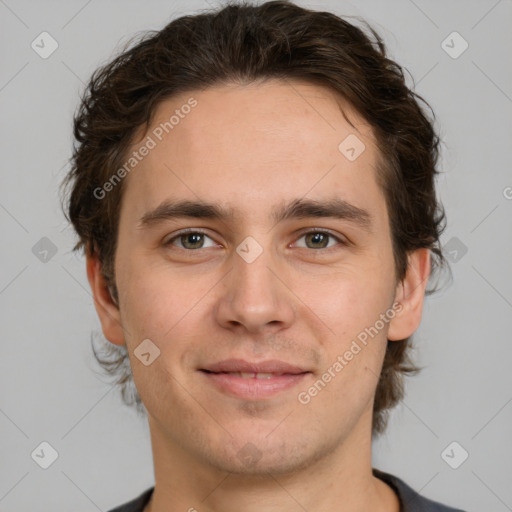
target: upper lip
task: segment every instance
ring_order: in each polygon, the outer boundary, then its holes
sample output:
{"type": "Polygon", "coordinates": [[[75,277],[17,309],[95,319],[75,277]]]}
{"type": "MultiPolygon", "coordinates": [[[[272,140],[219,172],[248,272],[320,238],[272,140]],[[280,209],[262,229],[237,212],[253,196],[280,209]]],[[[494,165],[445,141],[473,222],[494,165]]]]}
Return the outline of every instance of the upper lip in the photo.
{"type": "Polygon", "coordinates": [[[216,373],[228,372],[255,373],[295,374],[307,373],[309,371],[300,367],[278,360],[269,360],[256,363],[254,362],[250,362],[240,359],[229,359],[206,366],[200,370],[216,373]]]}

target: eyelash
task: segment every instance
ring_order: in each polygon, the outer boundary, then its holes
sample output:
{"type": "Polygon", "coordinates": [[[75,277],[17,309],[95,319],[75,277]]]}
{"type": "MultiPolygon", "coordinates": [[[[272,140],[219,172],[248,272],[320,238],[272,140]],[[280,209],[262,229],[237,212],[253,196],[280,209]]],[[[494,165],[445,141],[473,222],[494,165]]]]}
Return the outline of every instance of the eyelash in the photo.
{"type": "MultiPolygon", "coordinates": [[[[183,236],[189,234],[201,234],[213,240],[205,231],[197,228],[187,228],[177,233],[171,238],[164,242],[164,247],[173,246],[174,241],[179,239],[183,236]]],[[[301,233],[297,239],[298,240],[309,234],[320,234],[325,235],[337,241],[341,246],[349,246],[348,242],[333,234],[329,231],[322,229],[311,229],[301,233]]],[[[315,252],[321,250],[325,252],[335,249],[335,245],[334,247],[330,247],[314,249],[310,249],[306,247],[300,247],[303,249],[308,249],[315,252]]],[[[195,252],[204,248],[194,249],[188,249],[174,246],[181,250],[189,252],[195,252]]]]}

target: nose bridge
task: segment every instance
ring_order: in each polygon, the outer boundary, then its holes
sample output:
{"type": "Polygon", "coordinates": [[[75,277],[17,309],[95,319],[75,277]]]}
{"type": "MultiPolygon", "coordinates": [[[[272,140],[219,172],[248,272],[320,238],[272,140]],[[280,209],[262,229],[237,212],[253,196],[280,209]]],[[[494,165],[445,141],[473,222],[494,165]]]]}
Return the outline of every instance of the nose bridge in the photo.
{"type": "Polygon", "coordinates": [[[232,298],[252,309],[256,310],[270,307],[270,304],[276,301],[276,288],[275,277],[269,269],[276,265],[274,259],[269,241],[264,246],[251,237],[247,238],[237,247],[236,252],[233,256],[233,262],[232,281],[233,287],[231,291],[232,298]]]}
{"type": "Polygon", "coordinates": [[[220,304],[218,310],[219,320],[224,326],[231,325],[244,325],[247,330],[256,331],[271,323],[282,327],[292,322],[293,314],[291,299],[284,286],[275,274],[279,264],[276,254],[271,245],[271,237],[261,237],[260,241],[248,236],[236,249],[232,254],[233,266],[225,282],[223,295],[220,299],[220,304]]]}

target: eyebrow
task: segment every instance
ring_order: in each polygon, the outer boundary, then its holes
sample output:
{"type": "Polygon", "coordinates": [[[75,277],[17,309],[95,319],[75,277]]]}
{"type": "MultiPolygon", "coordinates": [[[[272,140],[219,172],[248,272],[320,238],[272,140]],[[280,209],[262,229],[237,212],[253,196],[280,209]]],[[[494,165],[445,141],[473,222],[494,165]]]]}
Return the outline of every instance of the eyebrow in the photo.
{"type": "MultiPolygon", "coordinates": [[[[274,208],[271,214],[271,219],[275,224],[291,219],[316,218],[334,218],[349,221],[371,233],[372,221],[370,213],[366,210],[356,206],[340,198],[320,201],[303,199],[297,199],[287,204],[274,208]]],[[[236,212],[232,209],[221,204],[201,201],[180,200],[178,201],[166,200],[154,209],[145,213],[140,219],[138,224],[139,228],[149,227],[164,221],[180,218],[208,219],[226,222],[236,217],[236,212]]]]}

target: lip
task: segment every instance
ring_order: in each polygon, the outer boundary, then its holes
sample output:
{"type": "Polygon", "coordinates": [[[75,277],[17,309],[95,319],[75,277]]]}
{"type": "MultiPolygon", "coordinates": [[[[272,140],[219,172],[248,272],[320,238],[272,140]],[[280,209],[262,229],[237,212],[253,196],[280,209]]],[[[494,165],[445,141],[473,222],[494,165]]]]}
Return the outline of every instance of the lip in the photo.
{"type": "Polygon", "coordinates": [[[240,359],[229,359],[209,365],[202,369],[212,373],[232,372],[255,373],[264,373],[287,374],[295,375],[307,372],[309,370],[278,360],[268,360],[256,363],[247,361],[240,359]]]}
{"type": "Polygon", "coordinates": [[[247,400],[258,400],[268,398],[294,387],[312,372],[279,360],[271,360],[255,363],[237,359],[231,359],[209,365],[205,368],[199,369],[205,378],[223,393],[247,400]],[[258,378],[254,375],[249,378],[241,377],[241,373],[247,374],[274,374],[270,376],[264,376],[264,378],[258,378]]]}

